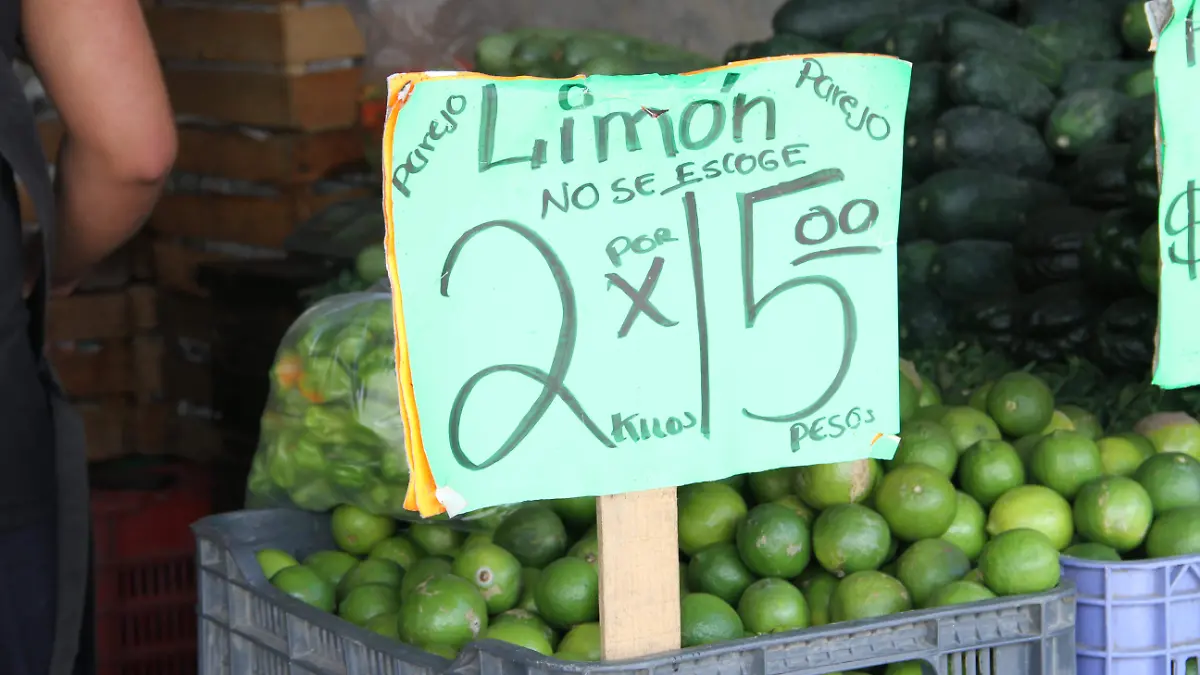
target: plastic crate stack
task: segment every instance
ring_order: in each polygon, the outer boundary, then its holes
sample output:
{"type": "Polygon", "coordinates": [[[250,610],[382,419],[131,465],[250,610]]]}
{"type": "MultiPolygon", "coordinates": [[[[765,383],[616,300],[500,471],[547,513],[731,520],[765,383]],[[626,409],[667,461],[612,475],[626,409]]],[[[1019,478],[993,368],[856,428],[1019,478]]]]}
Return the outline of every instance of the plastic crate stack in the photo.
{"type": "MultiPolygon", "coordinates": [[[[163,64],[165,79],[178,122],[179,150],[172,178],[149,223],[159,301],[162,391],[156,402],[162,451],[209,462],[222,454],[224,439],[217,426],[224,412],[214,401],[214,341],[224,328],[226,311],[198,281],[201,266],[221,261],[248,261],[261,266],[283,258],[283,242],[297,224],[328,204],[362,193],[356,185],[333,177],[340,168],[362,161],[365,147],[357,126],[363,40],[347,8],[335,3],[266,2],[252,3],[165,2],[146,7],[147,22],[163,64]]],[[[266,369],[245,376],[266,379],[266,369]]]]}

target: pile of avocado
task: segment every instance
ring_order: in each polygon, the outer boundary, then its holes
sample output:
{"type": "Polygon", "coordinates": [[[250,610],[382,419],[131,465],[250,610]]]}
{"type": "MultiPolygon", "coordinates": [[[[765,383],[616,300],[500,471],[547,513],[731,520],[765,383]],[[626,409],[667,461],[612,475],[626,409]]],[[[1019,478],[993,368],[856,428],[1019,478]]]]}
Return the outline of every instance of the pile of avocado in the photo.
{"type": "Polygon", "coordinates": [[[677,74],[717,66],[710,58],[672,46],[608,31],[526,28],[484,37],[477,43],[475,65],[476,71],[495,76],[528,76],[550,78],[572,77],[579,74],[596,75],[677,74]]]}
{"type": "Polygon", "coordinates": [[[774,15],[774,37],[732,47],[725,58],[730,61],[788,54],[879,53],[896,56],[914,64],[907,117],[899,255],[903,347],[928,349],[974,339],[1023,361],[1057,361],[1082,355],[1108,372],[1148,372],[1153,354],[1157,306],[1157,177],[1154,156],[1154,90],[1149,29],[1141,0],[843,0],[837,3],[790,0],[774,15]]]}

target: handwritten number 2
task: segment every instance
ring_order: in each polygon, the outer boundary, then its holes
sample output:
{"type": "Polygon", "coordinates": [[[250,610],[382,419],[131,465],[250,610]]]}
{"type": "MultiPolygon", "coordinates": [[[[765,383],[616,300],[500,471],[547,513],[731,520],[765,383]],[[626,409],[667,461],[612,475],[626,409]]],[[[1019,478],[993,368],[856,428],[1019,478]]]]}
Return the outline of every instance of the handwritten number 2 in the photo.
{"type": "Polygon", "coordinates": [[[844,286],[835,279],[822,275],[795,277],[778,285],[761,297],[757,297],[754,287],[754,208],[756,204],[842,181],[845,177],[842,171],[837,169],[827,169],[741,195],[740,216],[743,292],[746,327],[751,328],[770,301],[793,289],[808,286],[821,286],[833,292],[842,306],[844,340],[841,359],[837,373],[828,387],[813,403],[790,414],[776,415],[762,415],[743,408],[743,414],[753,419],[772,422],[795,422],[809,416],[831,400],[847,377],[857,337],[856,311],[853,302],[844,286]]]}
{"type": "Polygon", "coordinates": [[[546,413],[555,399],[560,399],[600,442],[613,449],[616,444],[596,425],[564,383],[573,354],[578,326],[574,292],[565,269],[549,245],[532,230],[512,221],[494,220],[480,225],[464,233],[451,248],[444,263],[441,278],[441,294],[447,298],[451,273],[464,246],[476,235],[493,228],[506,229],[522,237],[538,250],[548,267],[557,285],[562,311],[557,345],[549,372],[527,365],[513,364],[494,365],[479,371],[464,383],[454,400],[449,421],[449,441],[454,459],[465,469],[479,471],[487,468],[508,456],[530,433],[546,413]],[[542,384],[542,391],[503,444],[486,461],[474,463],[462,449],[460,433],[461,420],[467,401],[475,386],[489,376],[500,372],[517,373],[542,384]]]}

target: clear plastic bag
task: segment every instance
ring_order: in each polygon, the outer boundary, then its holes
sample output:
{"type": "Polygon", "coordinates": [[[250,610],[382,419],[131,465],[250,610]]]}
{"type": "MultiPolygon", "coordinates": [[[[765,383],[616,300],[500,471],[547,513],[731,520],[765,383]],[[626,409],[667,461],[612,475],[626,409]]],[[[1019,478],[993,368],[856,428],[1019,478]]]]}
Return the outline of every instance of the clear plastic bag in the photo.
{"type": "MultiPolygon", "coordinates": [[[[247,505],[252,508],[288,506],[319,512],[350,503],[370,512],[412,522],[422,518],[403,507],[409,477],[395,368],[391,294],[385,289],[331,296],[310,308],[295,321],[282,340],[271,374],[271,390],[261,422],[260,437],[247,484],[247,505]]],[[[467,514],[453,520],[489,528],[513,509],[497,508],[467,514]]]]}

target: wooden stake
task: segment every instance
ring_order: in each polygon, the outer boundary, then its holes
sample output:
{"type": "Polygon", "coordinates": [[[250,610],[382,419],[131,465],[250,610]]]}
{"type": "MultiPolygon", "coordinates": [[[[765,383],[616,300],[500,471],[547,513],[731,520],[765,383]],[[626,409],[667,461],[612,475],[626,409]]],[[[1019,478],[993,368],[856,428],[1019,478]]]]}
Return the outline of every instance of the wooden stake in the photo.
{"type": "Polygon", "coordinates": [[[598,532],[600,556],[600,617],[602,633],[602,656],[604,660],[628,659],[680,649],[680,611],[676,489],[671,488],[600,497],[598,501],[598,532]]]}

